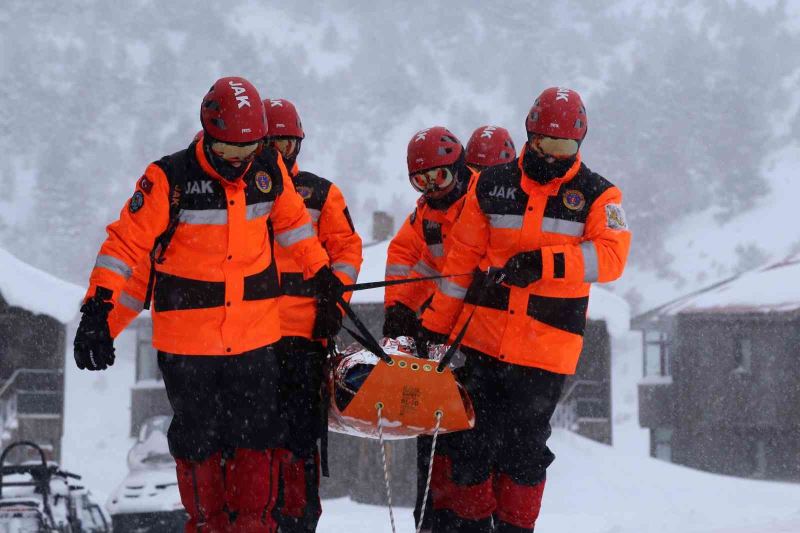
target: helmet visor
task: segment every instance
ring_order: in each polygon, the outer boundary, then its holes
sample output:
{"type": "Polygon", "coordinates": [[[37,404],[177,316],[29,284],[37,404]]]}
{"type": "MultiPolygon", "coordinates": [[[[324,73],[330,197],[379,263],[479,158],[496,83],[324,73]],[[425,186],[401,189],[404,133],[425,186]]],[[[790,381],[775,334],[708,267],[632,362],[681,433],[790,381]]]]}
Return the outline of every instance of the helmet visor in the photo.
{"type": "Polygon", "coordinates": [[[579,149],[580,143],[574,139],[556,138],[539,135],[533,135],[530,141],[531,147],[539,153],[558,159],[567,159],[575,156],[579,149]]]}
{"type": "Polygon", "coordinates": [[[415,189],[422,193],[433,192],[446,189],[454,182],[454,176],[451,170],[446,167],[438,167],[421,172],[409,175],[410,182],[415,189]]]}
{"type": "Polygon", "coordinates": [[[217,156],[229,162],[247,162],[253,159],[260,150],[263,144],[262,142],[244,144],[236,143],[228,143],[220,141],[213,141],[210,146],[211,151],[217,156]]]}

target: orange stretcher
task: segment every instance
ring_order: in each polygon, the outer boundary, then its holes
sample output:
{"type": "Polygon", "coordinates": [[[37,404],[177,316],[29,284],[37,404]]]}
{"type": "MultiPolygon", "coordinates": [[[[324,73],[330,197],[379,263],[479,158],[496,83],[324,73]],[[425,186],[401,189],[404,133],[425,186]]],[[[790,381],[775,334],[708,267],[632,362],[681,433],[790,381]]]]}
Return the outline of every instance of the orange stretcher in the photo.
{"type": "Polygon", "coordinates": [[[386,338],[380,343],[389,361],[380,358],[361,346],[354,345],[335,357],[328,380],[331,399],[329,413],[329,429],[335,432],[377,439],[381,431],[384,439],[405,439],[436,432],[447,433],[474,428],[475,418],[471,400],[465,389],[457,380],[449,366],[437,370],[438,360],[417,358],[412,339],[401,337],[397,339],[386,338]]]}

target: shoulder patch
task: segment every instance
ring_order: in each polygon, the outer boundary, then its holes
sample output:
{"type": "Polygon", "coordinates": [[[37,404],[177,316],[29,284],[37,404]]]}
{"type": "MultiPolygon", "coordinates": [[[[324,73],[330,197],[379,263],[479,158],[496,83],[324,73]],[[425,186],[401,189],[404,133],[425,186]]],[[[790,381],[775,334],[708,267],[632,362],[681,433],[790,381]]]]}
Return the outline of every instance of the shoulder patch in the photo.
{"type": "Polygon", "coordinates": [[[608,204],[605,206],[606,214],[606,221],[608,229],[619,230],[627,230],[628,227],[624,210],[620,204],[608,204]]]}
{"type": "Polygon", "coordinates": [[[297,185],[296,190],[301,197],[305,200],[306,200],[310,199],[313,193],[313,191],[311,187],[305,186],[298,186],[297,185]]]}
{"type": "Polygon", "coordinates": [[[144,195],[140,190],[136,190],[133,194],[129,202],[128,208],[131,213],[135,213],[139,211],[143,207],[144,203],[144,195]]]}
{"type": "Polygon", "coordinates": [[[152,191],[153,183],[154,182],[150,181],[146,175],[142,175],[137,185],[143,192],[148,194],[152,191]]]}

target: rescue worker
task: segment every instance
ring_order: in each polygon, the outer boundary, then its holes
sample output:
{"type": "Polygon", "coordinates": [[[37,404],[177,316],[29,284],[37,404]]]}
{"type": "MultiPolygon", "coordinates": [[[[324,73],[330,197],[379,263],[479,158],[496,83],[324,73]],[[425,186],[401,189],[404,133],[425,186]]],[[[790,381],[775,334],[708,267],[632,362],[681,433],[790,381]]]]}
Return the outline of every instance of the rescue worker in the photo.
{"type": "Polygon", "coordinates": [[[587,132],[587,116],[579,94],[570,89],[556,87],[545,90],[536,100],[526,120],[527,142],[516,161],[484,170],[468,193],[459,218],[451,231],[443,275],[473,271],[475,276],[443,279],[431,303],[422,316],[424,342],[443,343],[456,336],[474,310],[461,349],[467,358],[463,367],[455,371],[473,399],[477,422],[473,430],[443,436],[441,453],[436,453],[433,482],[434,532],[531,532],[539,513],[548,465],[555,459],[545,443],[550,434],[549,420],[559,398],[566,374],[574,374],[582,346],[591,282],[610,282],[622,275],[632,238],[625,220],[620,189],[582,164],[579,148],[587,132]],[[501,268],[486,280],[490,267],[501,268]]]}
{"type": "MultiPolygon", "coordinates": [[[[410,140],[407,150],[407,164],[409,179],[412,185],[421,195],[414,210],[389,244],[385,278],[389,280],[439,275],[450,243],[447,237],[462,208],[466,192],[473,174],[465,162],[465,151],[460,142],[447,128],[437,126],[418,131],[410,140]]],[[[435,291],[435,281],[423,281],[415,283],[385,287],[385,319],[382,333],[388,337],[406,336],[416,338],[419,330],[418,314],[435,291]]],[[[419,522],[430,460],[431,437],[419,437],[417,463],[417,499],[414,512],[415,522],[419,522]]],[[[431,511],[429,499],[422,528],[429,529],[431,511]]]]}
{"type": "MultiPolygon", "coordinates": [[[[327,354],[327,342],[340,330],[342,315],[335,301],[326,302],[331,308],[319,308],[313,283],[303,278],[303,268],[288,248],[276,246],[275,253],[283,294],[280,298],[280,312],[282,336],[276,347],[280,369],[280,411],[287,421],[288,437],[282,455],[278,498],[274,514],[282,533],[315,532],[321,512],[319,493],[320,473],[320,459],[318,441],[327,429],[324,424],[327,402],[323,403],[323,367],[327,354]]],[[[326,251],[333,271],[344,284],[356,283],[362,260],[362,242],[352,223],[345,200],[339,188],[328,180],[306,171],[299,171],[296,161],[304,135],[301,121],[294,105],[286,99],[266,99],[264,103],[268,125],[267,144],[282,155],[296,189],[304,201],[319,239],[326,251]]]]}
{"type": "Polygon", "coordinates": [[[492,125],[486,125],[478,128],[473,132],[467,144],[465,157],[467,165],[477,174],[487,167],[512,162],[516,156],[516,150],[512,139],[507,129],[492,125]]]}
{"type": "MultiPolygon", "coordinates": [[[[307,279],[313,279],[320,298],[334,299],[342,284],[329,268],[327,255],[314,234],[312,222],[279,155],[266,149],[256,161],[268,126],[257,89],[242,77],[226,77],[215,82],[202,101],[200,117],[204,135],[187,148],[149,164],[117,221],[108,226],[108,236],[97,257],[75,339],[75,358],[79,369],[102,370],[114,363],[114,351],[108,312],[130,292],[142,294],[135,286],[126,287],[126,282],[153,250],[153,343],[174,415],[168,434],[170,450],[176,460],[179,492],[189,516],[185,531],[271,532],[276,528],[271,514],[277,491],[277,463],[274,450],[285,441],[285,425],[278,413],[277,383],[279,372],[274,346],[280,336],[278,308],[279,287],[270,238],[293,253],[307,279]]],[[[115,329],[127,318],[120,317],[115,329]]]]}

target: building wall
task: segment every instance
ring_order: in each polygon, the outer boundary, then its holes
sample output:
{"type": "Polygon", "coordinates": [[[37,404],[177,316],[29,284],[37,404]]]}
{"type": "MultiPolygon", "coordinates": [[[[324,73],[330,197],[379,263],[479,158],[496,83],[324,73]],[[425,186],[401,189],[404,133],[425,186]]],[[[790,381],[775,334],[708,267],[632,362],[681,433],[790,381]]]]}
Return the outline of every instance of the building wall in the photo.
{"type": "Polygon", "coordinates": [[[692,467],[730,475],[787,479],[800,479],[800,470],[797,460],[800,455],[800,440],[796,439],[800,425],[800,391],[797,386],[800,377],[800,321],[792,314],[761,314],[757,315],[679,315],[676,324],[674,344],[672,399],[674,407],[674,430],[672,438],[672,461],[692,467]],[[742,339],[749,339],[751,355],[749,369],[744,369],[736,355],[742,339]]]}
{"type": "Polygon", "coordinates": [[[0,449],[17,440],[30,440],[42,445],[49,459],[60,460],[64,407],[64,378],[63,374],[66,332],[65,326],[52,317],[36,314],[18,307],[8,306],[0,295],[0,408],[4,427],[0,429],[0,435],[5,434],[6,438],[0,437],[0,449]],[[25,369],[45,372],[14,373],[25,369]]]}

